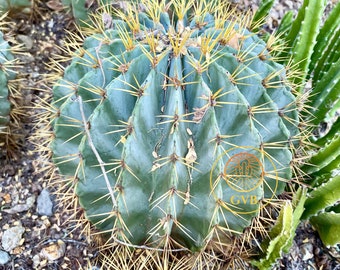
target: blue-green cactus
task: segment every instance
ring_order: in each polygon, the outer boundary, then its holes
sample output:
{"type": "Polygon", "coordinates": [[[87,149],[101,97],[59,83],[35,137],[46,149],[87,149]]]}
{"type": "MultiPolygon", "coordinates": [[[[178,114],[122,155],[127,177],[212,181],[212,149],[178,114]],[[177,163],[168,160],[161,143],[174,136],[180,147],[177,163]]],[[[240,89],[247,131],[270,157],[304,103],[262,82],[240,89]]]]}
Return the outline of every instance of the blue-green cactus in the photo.
{"type": "Polygon", "coordinates": [[[164,1],[145,0],[145,12],[140,12],[133,4],[124,11],[115,12],[121,19],[111,21],[113,26],[105,30],[103,26],[96,25],[97,32],[85,39],[82,47],[78,49],[71,63],[65,70],[63,76],[53,88],[53,103],[56,113],[53,122],[54,139],[51,145],[53,159],[61,174],[74,178],[76,193],[88,219],[99,229],[115,240],[128,245],[158,248],[178,246],[195,250],[203,248],[212,240],[223,239],[242,233],[263,206],[283,191],[287,182],[291,179],[292,148],[298,135],[298,114],[294,95],[286,77],[284,67],[276,63],[269,53],[266,44],[253,33],[247,31],[244,21],[234,22],[222,4],[206,1],[197,4],[193,1],[177,0],[166,6],[164,1]]]}
{"type": "Polygon", "coordinates": [[[0,15],[7,12],[11,15],[17,15],[18,12],[23,13],[30,13],[32,10],[33,0],[0,0],[0,15]]]}
{"type": "Polygon", "coordinates": [[[10,93],[9,87],[9,82],[15,79],[16,76],[12,69],[13,62],[15,58],[14,57],[11,52],[11,48],[7,41],[4,39],[4,35],[0,30],[0,135],[9,133],[7,129],[10,119],[10,114],[12,105],[9,99],[10,93]]]}

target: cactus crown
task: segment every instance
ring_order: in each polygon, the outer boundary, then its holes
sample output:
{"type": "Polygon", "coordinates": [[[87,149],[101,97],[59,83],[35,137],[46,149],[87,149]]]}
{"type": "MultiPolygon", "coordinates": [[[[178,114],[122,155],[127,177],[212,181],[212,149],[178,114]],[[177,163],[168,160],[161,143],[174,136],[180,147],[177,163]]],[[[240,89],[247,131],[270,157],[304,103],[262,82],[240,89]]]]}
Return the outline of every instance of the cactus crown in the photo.
{"type": "Polygon", "coordinates": [[[217,1],[198,1],[174,0],[167,4],[163,1],[145,0],[138,4],[128,4],[125,11],[104,12],[101,17],[102,22],[95,21],[96,31],[86,38],[82,47],[77,50],[70,65],[65,69],[63,76],[53,88],[53,105],[57,112],[53,120],[54,138],[51,145],[54,160],[61,174],[73,177],[76,193],[88,219],[107,235],[125,245],[157,248],[184,247],[194,250],[204,248],[212,241],[227,242],[235,235],[241,234],[261,208],[283,191],[286,183],[291,177],[292,153],[298,133],[298,119],[295,98],[282,66],[270,55],[268,46],[255,34],[248,30],[249,18],[235,19],[227,6],[217,1]]]}

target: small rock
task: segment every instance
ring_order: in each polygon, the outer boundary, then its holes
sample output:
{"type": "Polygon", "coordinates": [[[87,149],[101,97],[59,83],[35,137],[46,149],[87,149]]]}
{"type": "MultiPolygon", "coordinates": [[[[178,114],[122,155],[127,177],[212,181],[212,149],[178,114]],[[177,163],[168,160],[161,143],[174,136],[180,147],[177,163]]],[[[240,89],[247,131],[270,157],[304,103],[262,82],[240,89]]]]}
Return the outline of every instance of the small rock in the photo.
{"type": "Polygon", "coordinates": [[[40,257],[37,253],[36,255],[34,255],[32,259],[33,263],[33,268],[36,269],[37,269],[40,264],[40,257]]]}
{"type": "Polygon", "coordinates": [[[4,209],[3,211],[7,213],[12,214],[26,211],[30,209],[33,205],[35,201],[35,195],[31,195],[33,196],[28,197],[25,204],[18,204],[9,209],[4,209]]]}
{"type": "Polygon", "coordinates": [[[10,258],[9,254],[7,252],[3,251],[0,250],[0,265],[4,265],[9,262],[10,258]]]}
{"type": "Polygon", "coordinates": [[[38,197],[37,202],[37,211],[39,215],[43,215],[50,216],[53,214],[53,204],[50,198],[50,195],[48,190],[47,189],[43,189],[38,197]]]}
{"type": "Polygon", "coordinates": [[[19,193],[17,189],[17,188],[14,187],[12,191],[11,192],[12,205],[14,205],[18,204],[19,200],[19,193]]]}
{"type": "Polygon", "coordinates": [[[29,51],[30,48],[31,50],[33,46],[33,41],[31,37],[24,35],[19,34],[18,36],[17,34],[17,37],[20,42],[24,43],[26,47],[29,51]]]}
{"type": "Polygon", "coordinates": [[[53,261],[57,260],[63,256],[64,256],[66,248],[66,244],[61,240],[58,240],[57,243],[54,243],[48,246],[43,248],[40,253],[41,257],[45,258],[49,261],[53,261]]]}
{"type": "Polygon", "coordinates": [[[313,245],[309,243],[302,245],[301,248],[302,260],[305,261],[306,261],[314,257],[313,252],[313,245]]]}
{"type": "Polygon", "coordinates": [[[288,6],[288,7],[291,11],[294,7],[293,6],[293,2],[289,0],[287,0],[286,2],[285,0],[285,5],[288,6]]]}
{"type": "Polygon", "coordinates": [[[11,203],[12,199],[11,200],[11,196],[8,192],[6,195],[5,193],[2,197],[6,204],[11,203]]]}
{"type": "Polygon", "coordinates": [[[21,223],[20,225],[12,227],[8,229],[3,233],[2,240],[2,246],[4,250],[9,252],[15,248],[20,245],[20,242],[22,238],[22,234],[23,234],[25,230],[22,226],[21,223]]]}

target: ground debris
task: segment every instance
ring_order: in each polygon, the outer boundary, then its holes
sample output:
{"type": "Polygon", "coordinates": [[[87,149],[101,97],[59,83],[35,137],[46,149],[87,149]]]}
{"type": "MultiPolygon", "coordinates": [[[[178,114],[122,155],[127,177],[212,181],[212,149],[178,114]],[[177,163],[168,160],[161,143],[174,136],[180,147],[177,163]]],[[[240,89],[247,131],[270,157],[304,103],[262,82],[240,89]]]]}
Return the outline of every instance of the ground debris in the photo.
{"type": "Polygon", "coordinates": [[[18,224],[18,225],[11,227],[4,231],[4,232],[2,236],[2,248],[6,251],[10,252],[14,249],[19,246],[21,242],[22,236],[25,230],[24,227],[20,224],[18,224]]]}
{"type": "Polygon", "coordinates": [[[61,240],[59,240],[55,243],[53,243],[43,248],[40,253],[41,257],[46,259],[49,261],[54,261],[64,256],[66,248],[66,244],[61,240]]]}
{"type": "Polygon", "coordinates": [[[4,265],[10,261],[10,257],[8,253],[4,251],[0,250],[0,266],[3,265],[4,265]]]}
{"type": "Polygon", "coordinates": [[[53,209],[53,203],[50,197],[50,194],[48,190],[47,189],[43,189],[37,199],[37,212],[39,215],[43,215],[50,216],[54,213],[52,211],[53,209]]]}
{"type": "Polygon", "coordinates": [[[34,205],[35,201],[35,195],[33,195],[27,198],[25,203],[23,204],[19,204],[15,205],[9,209],[4,209],[3,211],[9,214],[11,214],[23,212],[28,210],[34,205]]]}

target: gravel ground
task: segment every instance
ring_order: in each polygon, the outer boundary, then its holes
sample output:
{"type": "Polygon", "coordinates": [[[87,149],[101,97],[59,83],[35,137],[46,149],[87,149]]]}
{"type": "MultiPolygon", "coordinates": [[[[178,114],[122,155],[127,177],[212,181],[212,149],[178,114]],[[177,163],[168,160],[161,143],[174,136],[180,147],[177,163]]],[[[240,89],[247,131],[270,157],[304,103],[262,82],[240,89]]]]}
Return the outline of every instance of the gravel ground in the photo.
{"type": "MultiPolygon", "coordinates": [[[[0,237],[2,245],[0,249],[0,269],[87,269],[87,265],[95,260],[98,254],[97,249],[93,241],[84,234],[84,227],[78,226],[76,222],[70,221],[69,211],[61,211],[61,207],[57,207],[57,197],[52,195],[53,189],[47,184],[50,176],[47,169],[48,160],[35,151],[35,147],[31,139],[33,132],[37,112],[31,109],[32,104],[45,95],[47,90],[43,75],[48,71],[45,64],[52,55],[62,53],[54,44],[61,45],[65,32],[63,28],[70,28],[71,22],[69,17],[59,9],[60,5],[58,0],[39,3],[39,11],[32,17],[16,17],[13,33],[18,41],[24,44],[27,54],[21,57],[25,64],[22,71],[24,75],[23,87],[24,103],[27,107],[22,125],[23,129],[22,145],[11,159],[0,155],[0,237]]],[[[340,255],[339,250],[326,248],[322,244],[317,234],[308,223],[302,223],[299,227],[291,252],[281,259],[275,269],[340,269],[340,255]]],[[[297,10],[302,1],[278,1],[268,20],[268,29],[274,29],[284,12],[289,9],[297,10]]],[[[234,1],[240,5],[240,9],[251,8],[255,10],[259,1],[234,1]]],[[[338,1],[329,1],[333,4],[338,1]]]]}

